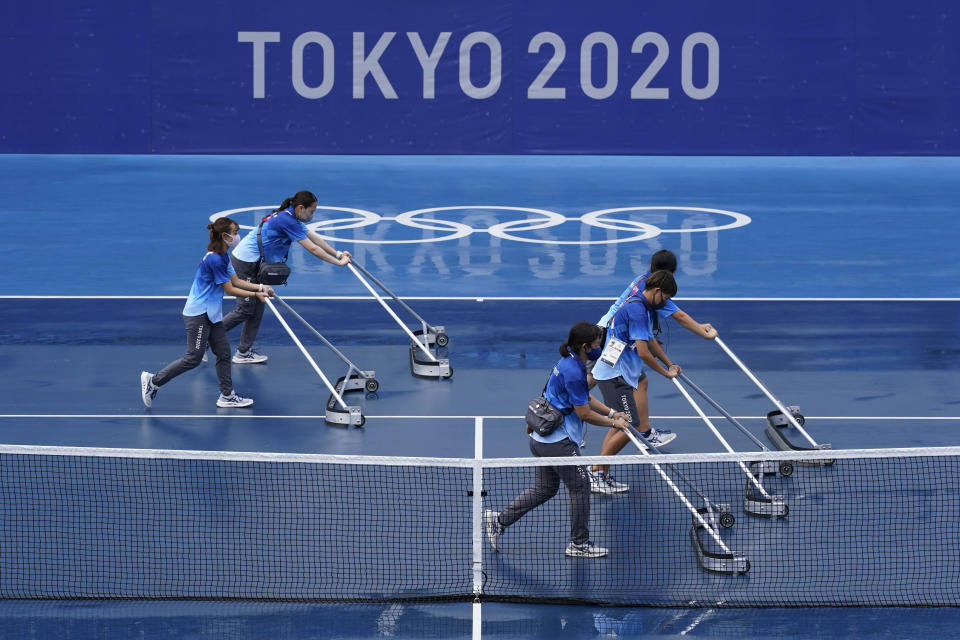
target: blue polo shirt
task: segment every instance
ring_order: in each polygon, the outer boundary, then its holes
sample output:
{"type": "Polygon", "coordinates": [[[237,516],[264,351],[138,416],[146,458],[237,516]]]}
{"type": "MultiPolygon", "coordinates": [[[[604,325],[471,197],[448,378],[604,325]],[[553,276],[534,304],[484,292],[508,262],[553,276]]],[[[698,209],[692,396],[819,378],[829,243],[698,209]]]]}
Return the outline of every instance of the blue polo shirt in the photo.
{"type": "Polygon", "coordinates": [[[583,423],[574,410],[574,405],[589,405],[589,392],[585,365],[574,354],[561,359],[553,369],[547,384],[544,396],[554,406],[565,414],[564,423],[546,437],[533,432],[530,437],[542,443],[555,443],[567,438],[579,446],[583,439],[583,423]]]}
{"type": "MultiPolygon", "coordinates": [[[[308,230],[305,224],[296,219],[292,206],[268,217],[262,226],[261,236],[263,247],[263,257],[265,262],[281,262],[286,260],[292,242],[299,242],[307,237],[308,230]]],[[[244,262],[257,262],[260,258],[257,240],[257,227],[247,234],[233,251],[233,256],[244,262]]]]}
{"type": "Polygon", "coordinates": [[[186,316],[198,316],[206,313],[211,323],[221,322],[222,318],[222,301],[224,293],[222,284],[229,281],[235,271],[226,253],[208,252],[202,260],[198,268],[185,305],[182,314],[186,316]]]}
{"type": "MultiPolygon", "coordinates": [[[[647,273],[637,277],[621,294],[614,304],[610,307],[608,311],[597,323],[600,326],[608,326],[610,320],[623,304],[626,299],[638,296],[642,294],[644,283],[651,273],[647,273]]],[[[679,308],[672,299],[667,301],[665,306],[656,312],[660,318],[666,319],[678,311],[679,308]]]]}
{"type": "Polygon", "coordinates": [[[609,380],[621,376],[627,383],[636,389],[644,369],[644,364],[636,349],[635,340],[647,341],[654,338],[652,316],[655,311],[650,310],[642,296],[638,296],[632,303],[629,298],[615,315],[612,326],[607,335],[607,342],[613,336],[627,344],[616,364],[612,367],[601,361],[597,361],[591,373],[596,380],[609,380]]]}

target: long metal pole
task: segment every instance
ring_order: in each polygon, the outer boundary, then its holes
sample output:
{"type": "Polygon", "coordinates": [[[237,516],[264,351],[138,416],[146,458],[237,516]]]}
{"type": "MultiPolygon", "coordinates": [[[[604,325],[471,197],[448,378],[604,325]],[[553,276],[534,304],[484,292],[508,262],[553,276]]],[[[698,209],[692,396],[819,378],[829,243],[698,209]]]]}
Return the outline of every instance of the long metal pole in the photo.
{"type": "Polygon", "coordinates": [[[790,424],[796,428],[812,446],[817,447],[818,445],[814,439],[808,434],[788,410],[759,380],[740,360],[719,337],[713,339],[723,349],[746,375],[749,379],[755,383],[768,398],[783,414],[790,424]]]}
{"type": "Polygon", "coordinates": [[[266,303],[275,315],[294,342],[306,358],[309,363],[316,372],[344,410],[349,410],[349,408],[340,396],[319,367],[299,340],[287,323],[279,313],[269,298],[267,298],[266,303]]]}
{"type": "Polygon", "coordinates": [[[414,335],[404,323],[399,318],[395,313],[360,274],[354,266],[354,264],[346,264],[357,278],[367,289],[391,316],[397,323],[408,335],[411,339],[428,357],[431,361],[436,362],[437,360],[433,355],[414,335]]]}
{"type": "Polygon", "coordinates": [[[348,359],[343,353],[321,334],[306,320],[299,314],[287,303],[279,296],[275,294],[273,298],[279,302],[319,339],[349,366],[358,371],[361,369],[348,359]]]}
{"type": "Polygon", "coordinates": [[[685,374],[681,373],[679,377],[683,382],[689,386],[702,397],[743,433],[747,437],[753,441],[762,451],[769,451],[768,447],[748,430],[735,418],[731,415],[708,395],[697,385],[690,380],[685,374]]]}
{"type": "MultiPolygon", "coordinates": [[[[662,470],[658,464],[654,463],[652,465],[678,497],[702,527],[709,532],[711,536],[722,549],[725,553],[733,555],[732,552],[714,530],[712,526],[708,524],[702,516],[681,490],[677,487],[669,476],[662,470]]],[[[651,456],[645,445],[644,446],[629,429],[626,434],[642,453],[647,456],[651,456]]]]}
{"type": "Polygon", "coordinates": [[[363,273],[386,293],[399,304],[429,329],[434,329],[425,320],[400,298],[389,289],[386,285],[359,263],[351,262],[355,267],[363,273]]]}

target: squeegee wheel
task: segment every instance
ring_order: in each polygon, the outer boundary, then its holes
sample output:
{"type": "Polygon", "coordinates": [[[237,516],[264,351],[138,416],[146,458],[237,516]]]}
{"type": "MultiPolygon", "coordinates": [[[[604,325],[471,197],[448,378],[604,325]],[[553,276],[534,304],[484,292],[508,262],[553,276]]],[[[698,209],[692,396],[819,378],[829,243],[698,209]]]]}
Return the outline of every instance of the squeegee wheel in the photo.
{"type": "Polygon", "coordinates": [[[436,335],[436,343],[438,347],[446,347],[449,342],[448,336],[444,333],[440,333],[436,335]]]}
{"type": "Polygon", "coordinates": [[[735,519],[734,515],[728,512],[724,512],[720,514],[719,521],[720,525],[724,528],[729,528],[733,527],[735,523],[735,519]]]}
{"type": "Polygon", "coordinates": [[[788,477],[792,475],[794,471],[794,467],[792,463],[787,461],[779,463],[779,472],[781,476],[788,477]]]}
{"type": "Polygon", "coordinates": [[[363,427],[365,423],[365,416],[363,416],[361,415],[360,419],[356,426],[359,427],[363,427]]]}
{"type": "Polygon", "coordinates": [[[785,517],[790,514],[789,513],[789,505],[784,504],[783,513],[778,515],[779,519],[785,517]]]}
{"type": "Polygon", "coordinates": [[[748,573],[751,567],[749,560],[745,560],[745,565],[743,570],[738,572],[740,575],[748,573]]]}
{"type": "Polygon", "coordinates": [[[368,379],[365,383],[365,388],[367,392],[372,393],[376,392],[379,388],[379,384],[377,380],[373,379],[368,379]]]}
{"type": "Polygon", "coordinates": [[[804,426],[805,423],[805,419],[803,415],[799,413],[794,413],[793,416],[794,418],[800,426],[804,426]]]}

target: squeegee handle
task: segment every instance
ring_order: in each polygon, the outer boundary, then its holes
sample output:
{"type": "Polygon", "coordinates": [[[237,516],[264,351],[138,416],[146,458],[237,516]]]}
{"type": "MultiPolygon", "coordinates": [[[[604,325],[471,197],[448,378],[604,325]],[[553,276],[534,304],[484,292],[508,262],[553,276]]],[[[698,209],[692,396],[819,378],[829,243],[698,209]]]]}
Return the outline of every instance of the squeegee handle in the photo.
{"type": "MultiPolygon", "coordinates": [[[[732,552],[725,544],[716,532],[713,527],[708,524],[696,508],[676,485],[668,475],[661,469],[660,465],[653,463],[652,465],[655,469],[697,521],[711,536],[725,553],[732,554],[732,552]]],[[[651,456],[646,445],[642,444],[633,433],[631,428],[625,432],[628,437],[644,455],[651,456]]]]}
{"type": "Polygon", "coordinates": [[[400,327],[410,338],[415,345],[428,357],[431,362],[437,362],[437,359],[411,331],[400,319],[390,307],[357,270],[354,264],[348,262],[347,266],[357,278],[378,302],[396,322],[400,327]]]}
{"type": "Polygon", "coordinates": [[[350,409],[343,400],[341,396],[336,390],[313,359],[273,304],[270,298],[266,298],[266,303],[277,318],[278,320],[314,370],[319,376],[325,385],[336,399],[339,405],[346,410],[350,409]]]}
{"type": "Polygon", "coordinates": [[[374,283],[427,328],[433,331],[433,327],[428,323],[408,305],[400,298],[395,294],[381,281],[368,270],[356,261],[350,262],[374,283]]]}
{"type": "MultiPolygon", "coordinates": [[[[712,422],[699,405],[693,399],[677,378],[673,378],[672,381],[683,396],[704,422],[726,450],[730,453],[736,453],[719,432],[712,422]]],[[[768,497],[768,494],[760,482],[754,476],[742,461],[737,463],[750,481],[764,497],[768,497]]]]}
{"type": "Polygon", "coordinates": [[[341,359],[349,366],[355,370],[360,371],[359,367],[352,362],[335,346],[321,334],[305,319],[291,307],[288,303],[275,293],[273,299],[280,303],[288,311],[295,317],[309,330],[341,359]]]}
{"type": "Polygon", "coordinates": [[[778,400],[740,360],[718,336],[714,340],[727,354],[747,376],[767,397],[782,413],[787,420],[797,429],[812,446],[817,447],[818,445],[803,428],[793,416],[791,412],[778,400]]]}
{"type": "Polygon", "coordinates": [[[748,430],[722,407],[703,391],[700,387],[695,384],[683,373],[680,373],[679,378],[718,411],[747,437],[763,451],[769,451],[768,447],[748,430]]]}

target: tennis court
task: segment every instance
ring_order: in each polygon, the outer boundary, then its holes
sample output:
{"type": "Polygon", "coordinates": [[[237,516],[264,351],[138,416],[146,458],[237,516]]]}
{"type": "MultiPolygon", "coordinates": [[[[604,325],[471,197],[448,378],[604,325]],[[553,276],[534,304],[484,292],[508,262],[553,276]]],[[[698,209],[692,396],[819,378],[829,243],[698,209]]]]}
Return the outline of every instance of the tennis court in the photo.
{"type": "MultiPolygon", "coordinates": [[[[713,323],[726,343],[787,403],[801,406],[809,433],[838,450],[956,446],[960,306],[954,292],[960,269],[950,257],[957,236],[955,158],[851,158],[2,156],[3,260],[9,277],[0,311],[3,445],[60,448],[53,456],[4,451],[8,507],[29,483],[37,510],[5,513],[4,572],[1,636],[105,637],[138,628],[145,636],[446,637],[636,637],[640,636],[851,637],[869,626],[894,636],[949,634],[956,621],[956,605],[960,537],[948,524],[960,501],[951,455],[837,460],[833,467],[805,466],[770,485],[792,505],[787,519],[755,519],[742,513],[737,465],[703,466],[693,458],[674,464],[738,515],[726,541],[753,554],[747,576],[704,574],[690,546],[689,516],[648,463],[622,469],[637,491],[592,500],[591,522],[613,553],[606,564],[564,561],[564,494],[529,515],[501,555],[483,547],[484,598],[473,604],[472,465],[482,451],[485,500],[498,508],[525,484],[530,468],[501,466],[497,459],[528,458],[521,411],[540,387],[572,322],[597,319],[657,248],[671,248],[680,258],[678,304],[696,319],[713,323]],[[257,345],[271,357],[267,365],[233,366],[235,387],[257,401],[251,409],[217,409],[214,364],[206,363],[162,390],[149,411],[139,401],[138,372],[162,365],[182,352],[180,309],[212,216],[228,211],[246,227],[282,193],[321,182],[316,229],[353,254],[428,320],[446,327],[453,378],[437,380],[410,376],[409,340],[352,275],[293,252],[284,299],[361,367],[377,371],[376,395],[353,394],[367,419],[362,429],[330,426],[323,419],[329,393],[276,319],[266,315],[257,345]],[[251,453],[459,459],[460,465],[338,466],[330,460],[273,462],[230,459],[251,453]],[[124,565],[126,552],[141,559],[141,547],[102,549],[100,535],[121,530],[158,554],[149,567],[124,565]],[[188,542],[167,548],[163,522],[124,522],[146,497],[188,542]],[[54,234],[38,233],[30,192],[63,205],[54,234]],[[59,518],[72,523],[69,548],[44,543],[42,528],[59,518]],[[164,457],[93,458],[92,449],[165,451],[164,457]],[[325,511],[286,513],[291,504],[344,504],[335,526],[325,511]],[[239,518],[252,533],[240,546],[230,541],[230,526],[239,518]],[[82,510],[103,495],[119,496],[111,512],[82,510]],[[176,457],[205,451],[213,469],[176,457]],[[55,492],[41,480],[62,480],[55,492]]],[[[672,325],[661,336],[672,359],[753,433],[763,439],[770,403],[717,346],[672,325]]],[[[723,446],[672,384],[655,378],[649,387],[653,422],[680,434],[670,454],[717,454],[723,446]]],[[[299,330],[307,349],[331,379],[345,368],[333,353],[299,330]]],[[[756,446],[703,406],[736,451],[754,453],[756,446]]],[[[603,430],[588,431],[585,455],[597,455],[603,430]]]]}

